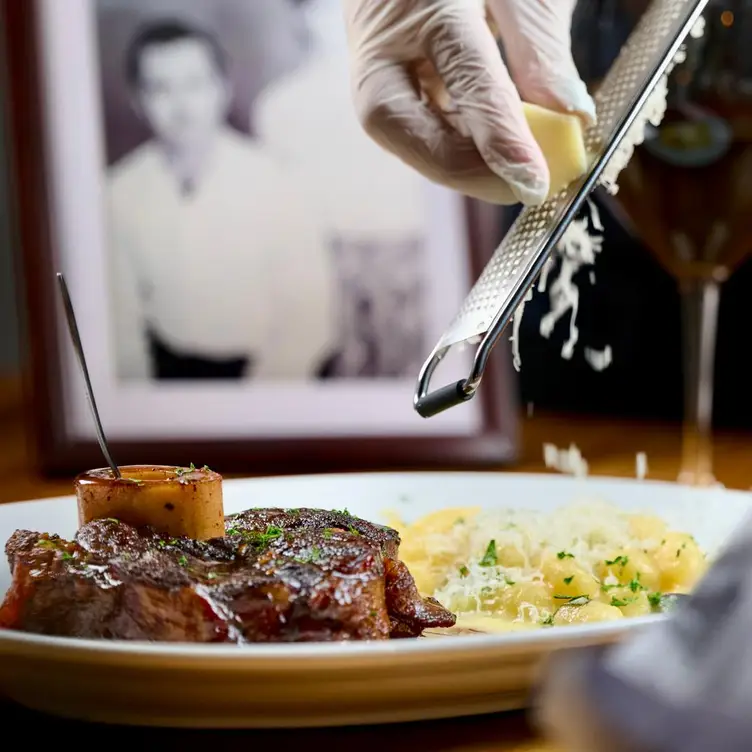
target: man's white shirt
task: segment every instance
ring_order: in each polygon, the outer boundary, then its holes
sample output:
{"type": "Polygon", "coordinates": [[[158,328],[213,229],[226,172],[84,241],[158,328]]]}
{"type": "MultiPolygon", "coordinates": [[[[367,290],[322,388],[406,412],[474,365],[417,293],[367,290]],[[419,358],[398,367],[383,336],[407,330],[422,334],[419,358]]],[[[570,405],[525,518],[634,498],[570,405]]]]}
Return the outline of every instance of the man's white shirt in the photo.
{"type": "Polygon", "coordinates": [[[298,191],[295,177],[249,139],[227,128],[218,135],[208,165],[191,193],[184,195],[159,146],[153,141],[139,147],[112,168],[109,183],[109,237],[115,305],[115,352],[119,378],[147,378],[151,372],[146,327],[175,352],[220,359],[247,356],[253,358],[255,378],[304,378],[312,376],[334,341],[334,279],[324,231],[315,209],[298,191]]]}

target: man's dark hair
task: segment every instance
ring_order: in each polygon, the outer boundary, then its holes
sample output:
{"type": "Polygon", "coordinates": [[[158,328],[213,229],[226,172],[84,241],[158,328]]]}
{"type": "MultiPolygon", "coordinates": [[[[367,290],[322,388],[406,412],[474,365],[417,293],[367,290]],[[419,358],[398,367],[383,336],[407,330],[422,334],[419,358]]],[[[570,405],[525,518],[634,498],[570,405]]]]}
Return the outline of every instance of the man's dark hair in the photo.
{"type": "Polygon", "coordinates": [[[191,25],[183,21],[171,19],[148,23],[142,26],[132,38],[127,48],[125,58],[125,67],[126,79],[131,86],[137,85],[140,80],[140,63],[144,51],[151,47],[163,45],[186,40],[197,40],[207,45],[218,67],[223,73],[227,72],[228,62],[226,53],[215,37],[207,31],[191,25]]]}

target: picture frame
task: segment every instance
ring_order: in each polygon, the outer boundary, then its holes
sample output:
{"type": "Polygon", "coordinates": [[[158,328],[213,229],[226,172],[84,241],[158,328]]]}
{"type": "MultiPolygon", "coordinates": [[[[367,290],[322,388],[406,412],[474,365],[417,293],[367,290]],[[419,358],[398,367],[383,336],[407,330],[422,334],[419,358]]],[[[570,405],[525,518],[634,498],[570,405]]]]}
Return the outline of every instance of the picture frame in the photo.
{"type": "MultiPolygon", "coordinates": [[[[43,17],[55,5],[47,0],[2,0],[10,146],[11,182],[28,354],[26,379],[31,433],[39,470],[48,475],[66,475],[103,464],[64,324],[55,277],[56,271],[65,271],[70,286],[102,418],[117,463],[206,464],[223,473],[277,474],[385,469],[455,469],[499,467],[513,462],[517,455],[518,411],[515,376],[508,347],[497,347],[478,396],[467,405],[427,421],[415,415],[411,401],[416,372],[394,380],[394,389],[388,379],[334,379],[323,387],[306,382],[296,386],[258,381],[236,389],[208,385],[180,387],[149,382],[139,393],[102,385],[106,349],[96,344],[94,321],[108,319],[108,309],[92,305],[93,299],[109,300],[104,276],[85,277],[97,264],[92,237],[79,229],[100,211],[96,205],[81,208],[77,215],[62,207],[60,196],[75,194],[91,176],[75,148],[60,148],[54,122],[63,110],[78,117],[81,109],[50,80],[50,64],[83,56],[69,52],[93,44],[90,28],[74,31],[43,17]],[[225,430],[220,418],[212,427],[174,425],[191,388],[210,415],[215,404],[236,421],[225,430]],[[72,34],[74,38],[58,39],[56,54],[48,49],[51,34],[72,34]],[[61,229],[67,223],[79,227],[74,245],[61,229]],[[71,260],[86,242],[92,243],[84,259],[71,260]],[[144,400],[141,417],[128,422],[138,408],[140,393],[144,400]],[[164,421],[158,430],[141,425],[141,421],[164,421]],[[322,417],[337,417],[343,426],[328,426],[322,417]],[[278,415],[288,424],[289,430],[275,430],[278,415]],[[268,408],[267,431],[258,417],[268,408]],[[396,428],[390,428],[386,415],[393,415],[396,428]],[[72,169],[63,175],[65,158],[72,169]]],[[[498,208],[444,193],[444,213],[460,219],[460,263],[465,269],[465,286],[433,325],[437,335],[452,315],[500,240],[501,216],[498,208]]],[[[94,7],[95,0],[76,0],[65,5],[70,25],[73,5],[94,7]]],[[[433,346],[433,332],[426,339],[422,360],[433,346]]],[[[79,119],[76,129],[97,128],[79,119]]],[[[73,73],[77,88],[87,76],[73,73]]],[[[287,322],[293,334],[302,322],[287,322]]]]}

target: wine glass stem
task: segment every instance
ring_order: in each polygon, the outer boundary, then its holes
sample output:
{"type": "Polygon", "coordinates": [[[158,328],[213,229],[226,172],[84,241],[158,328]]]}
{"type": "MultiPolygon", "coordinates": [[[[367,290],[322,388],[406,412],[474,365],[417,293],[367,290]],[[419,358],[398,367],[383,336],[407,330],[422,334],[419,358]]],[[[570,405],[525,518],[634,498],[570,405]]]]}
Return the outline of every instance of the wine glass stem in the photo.
{"type": "Polygon", "coordinates": [[[684,398],[684,418],[681,467],[679,481],[695,485],[708,485],[714,483],[712,451],[712,425],[713,391],[716,339],[720,290],[720,283],[711,279],[684,279],[680,284],[682,302],[684,398]]]}

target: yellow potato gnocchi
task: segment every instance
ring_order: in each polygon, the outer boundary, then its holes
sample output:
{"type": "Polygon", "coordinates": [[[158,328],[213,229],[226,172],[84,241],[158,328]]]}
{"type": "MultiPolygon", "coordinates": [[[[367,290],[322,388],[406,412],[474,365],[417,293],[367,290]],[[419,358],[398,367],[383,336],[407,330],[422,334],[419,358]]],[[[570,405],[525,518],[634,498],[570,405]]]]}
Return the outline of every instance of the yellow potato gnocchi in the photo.
{"type": "Polygon", "coordinates": [[[483,510],[478,507],[440,509],[411,523],[392,521],[402,538],[400,556],[413,574],[419,589],[423,595],[435,597],[458,615],[458,625],[474,625],[471,630],[490,631],[570,625],[646,616],[662,610],[663,594],[690,592],[707,569],[707,557],[690,534],[674,530],[661,518],[648,514],[630,514],[604,503],[572,504],[546,513],[532,510],[483,510]]]}

